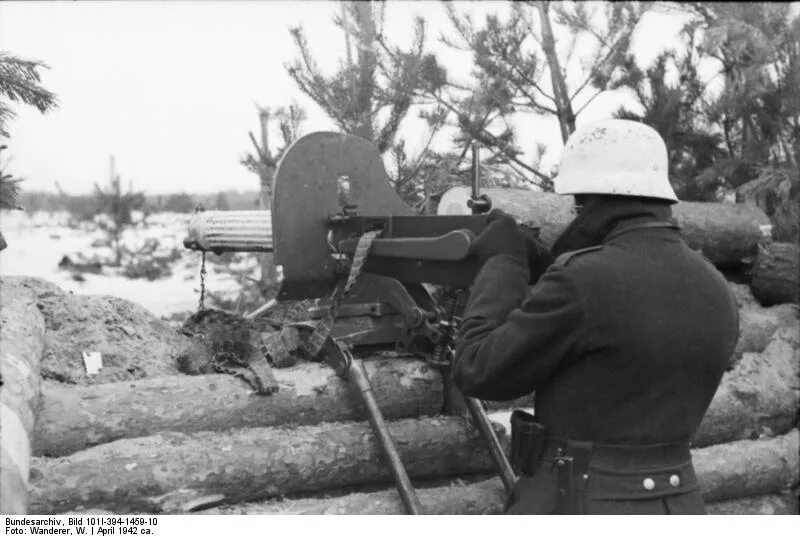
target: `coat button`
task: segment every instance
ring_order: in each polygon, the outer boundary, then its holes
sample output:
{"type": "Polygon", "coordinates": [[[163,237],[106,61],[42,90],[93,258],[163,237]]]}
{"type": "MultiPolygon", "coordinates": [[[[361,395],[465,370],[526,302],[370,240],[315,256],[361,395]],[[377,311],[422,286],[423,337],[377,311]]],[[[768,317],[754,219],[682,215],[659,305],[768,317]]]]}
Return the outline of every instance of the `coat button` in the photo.
{"type": "Polygon", "coordinates": [[[642,484],[645,489],[649,491],[654,489],[655,487],[655,483],[653,479],[648,477],[648,478],[644,479],[642,484]]]}
{"type": "Polygon", "coordinates": [[[669,479],[670,486],[677,487],[681,484],[680,478],[678,475],[671,475],[669,479]]]}

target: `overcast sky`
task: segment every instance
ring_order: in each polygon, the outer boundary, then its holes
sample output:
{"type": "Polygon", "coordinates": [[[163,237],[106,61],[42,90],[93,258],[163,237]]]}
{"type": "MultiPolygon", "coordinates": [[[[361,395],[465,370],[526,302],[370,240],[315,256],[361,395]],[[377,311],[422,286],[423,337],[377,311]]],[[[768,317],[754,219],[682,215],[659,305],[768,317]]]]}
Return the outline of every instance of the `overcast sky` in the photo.
{"type": "MultiPolygon", "coordinates": [[[[278,107],[297,100],[309,113],[304,132],[335,129],[319,108],[298,91],[283,66],[297,55],[287,28],[302,23],[314,54],[323,69],[333,69],[345,51],[341,31],[330,21],[339,8],[332,2],[309,1],[305,2],[35,2],[0,2],[0,50],[47,63],[51,68],[43,73],[43,84],[58,95],[60,108],[43,116],[31,108],[15,105],[18,116],[9,126],[12,138],[7,142],[12,159],[7,170],[25,178],[25,190],[53,190],[56,180],[68,193],[88,193],[94,183],[108,181],[109,155],[115,155],[117,172],[137,188],[153,194],[180,191],[207,192],[228,189],[244,190],[257,188],[257,178],[238,163],[241,155],[251,148],[247,133],[259,130],[255,103],[278,107]]],[[[385,32],[390,42],[402,45],[410,40],[413,16],[422,14],[429,23],[429,43],[451,73],[465,77],[470,67],[469,57],[461,57],[436,43],[436,36],[450,28],[439,2],[390,1],[387,7],[385,32]]],[[[681,22],[675,15],[655,14],[648,16],[634,42],[639,63],[648,63],[663,47],[674,46],[681,22]]],[[[557,162],[561,144],[556,120],[524,116],[516,119],[525,147],[544,142],[549,148],[545,164],[557,162]]],[[[578,123],[609,116],[618,105],[628,100],[623,93],[599,96],[578,119],[578,123]]],[[[506,10],[504,2],[455,2],[463,10],[472,12],[481,21],[487,12],[506,10]]],[[[409,120],[401,131],[413,146],[420,133],[418,121],[409,120]]]]}

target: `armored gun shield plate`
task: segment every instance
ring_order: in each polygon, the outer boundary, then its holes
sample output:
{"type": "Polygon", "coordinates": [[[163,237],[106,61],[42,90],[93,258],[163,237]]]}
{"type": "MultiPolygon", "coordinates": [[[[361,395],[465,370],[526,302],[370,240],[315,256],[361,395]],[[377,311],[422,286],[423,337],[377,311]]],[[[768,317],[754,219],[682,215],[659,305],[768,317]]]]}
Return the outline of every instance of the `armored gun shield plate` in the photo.
{"type": "Polygon", "coordinates": [[[341,214],[346,206],[354,208],[359,216],[401,216],[413,214],[412,209],[401,200],[391,187],[381,156],[374,144],[355,136],[330,132],[316,132],[301,138],[289,147],[278,166],[273,186],[272,213],[273,246],[275,264],[282,265],[283,279],[278,295],[278,300],[323,297],[332,292],[338,278],[337,261],[331,254],[328,238],[331,217],[341,214]]]}

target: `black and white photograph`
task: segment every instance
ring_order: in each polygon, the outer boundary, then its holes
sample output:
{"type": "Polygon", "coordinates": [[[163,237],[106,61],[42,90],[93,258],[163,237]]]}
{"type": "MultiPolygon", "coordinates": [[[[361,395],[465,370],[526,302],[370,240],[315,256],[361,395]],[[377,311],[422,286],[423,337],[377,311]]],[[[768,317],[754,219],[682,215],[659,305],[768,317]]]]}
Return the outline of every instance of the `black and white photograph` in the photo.
{"type": "Polygon", "coordinates": [[[800,508],[800,2],[283,0],[279,1],[0,1],[0,512],[4,535],[140,536],[302,533],[407,535],[410,530],[473,534],[564,531],[770,533],[789,533],[800,508]],[[705,515],[713,519],[678,516],[653,525],[634,515],[705,515]],[[385,515],[449,515],[418,524],[385,515]],[[253,515],[294,515],[273,524],[253,515]],[[568,515],[532,519],[513,515],[568,515]]]}

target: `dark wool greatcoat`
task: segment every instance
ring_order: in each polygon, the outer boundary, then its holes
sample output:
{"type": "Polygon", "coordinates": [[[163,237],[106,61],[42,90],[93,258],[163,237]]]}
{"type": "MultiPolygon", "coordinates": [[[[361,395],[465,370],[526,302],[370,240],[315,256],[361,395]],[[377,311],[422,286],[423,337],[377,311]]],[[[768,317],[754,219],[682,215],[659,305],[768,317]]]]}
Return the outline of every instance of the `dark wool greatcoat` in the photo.
{"type": "MultiPolygon", "coordinates": [[[[535,418],[549,429],[548,436],[558,441],[575,440],[601,445],[637,447],[676,443],[685,445],[685,460],[657,460],[619,457],[588,466],[581,499],[583,513],[684,514],[705,512],[688,453],[688,440],[694,434],[718,386],[738,337],[737,305],[724,278],[704,257],[689,248],[676,228],[656,227],[670,221],[669,207],[631,202],[592,208],[566,233],[583,238],[566,242],[588,247],[560,255],[532,288],[528,288],[529,272],[527,261],[513,255],[496,255],[487,260],[476,278],[460,330],[452,372],[455,383],[466,395],[489,400],[510,400],[535,391],[535,418]]],[[[506,508],[511,514],[547,514],[555,512],[558,486],[555,467],[545,459],[535,476],[520,478],[506,508]]]]}

